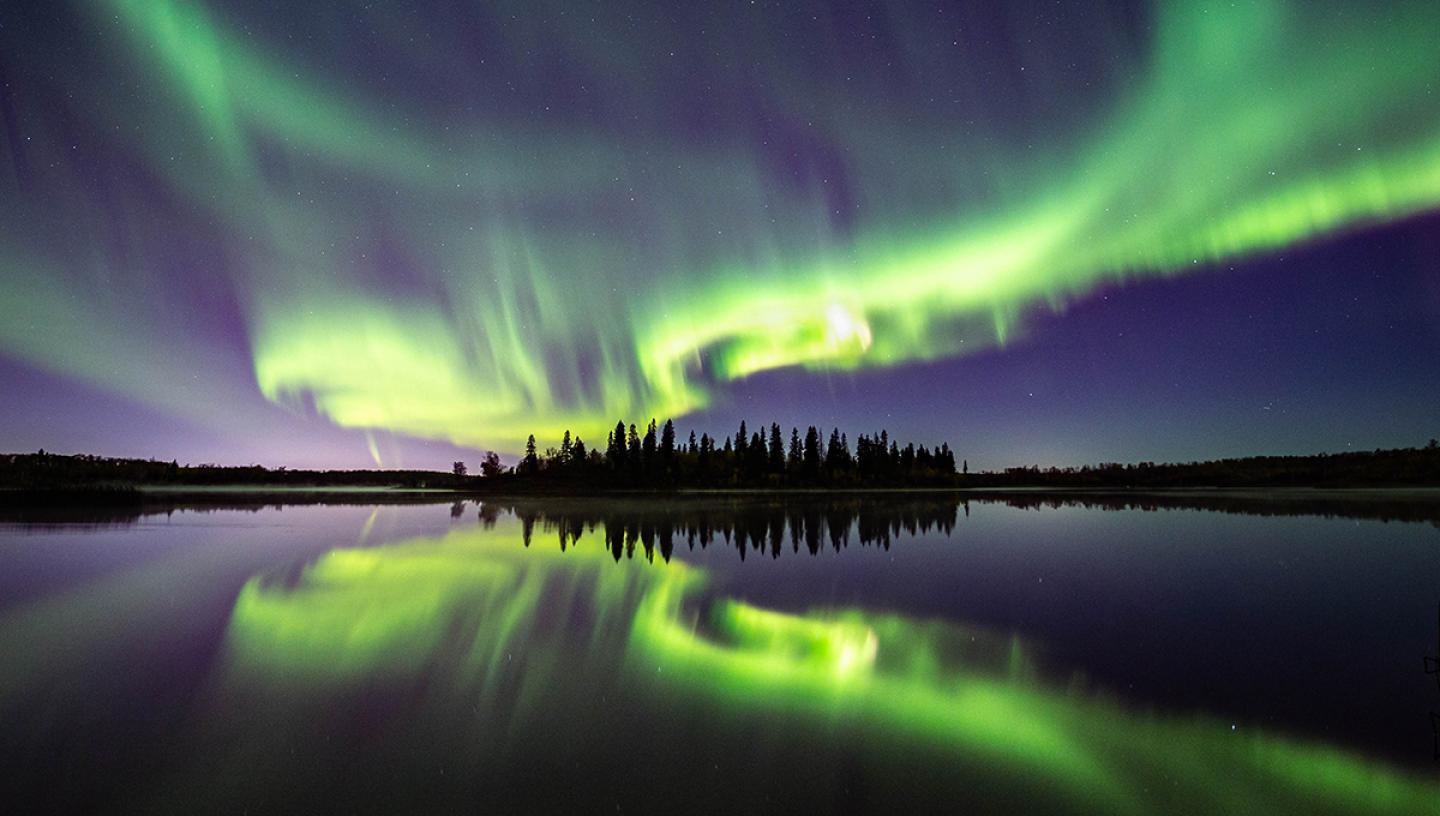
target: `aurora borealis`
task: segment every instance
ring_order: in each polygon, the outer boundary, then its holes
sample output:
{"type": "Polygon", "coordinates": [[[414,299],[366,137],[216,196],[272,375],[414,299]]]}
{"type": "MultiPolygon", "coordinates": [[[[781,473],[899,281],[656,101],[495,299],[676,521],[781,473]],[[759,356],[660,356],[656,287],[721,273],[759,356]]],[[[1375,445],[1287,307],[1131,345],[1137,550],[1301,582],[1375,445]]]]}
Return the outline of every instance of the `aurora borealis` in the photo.
{"type": "Polygon", "coordinates": [[[269,458],[275,464],[445,462],[446,445],[515,451],[525,436],[576,431],[594,443],[619,418],[676,417],[719,427],[742,415],[788,422],[810,411],[857,423],[892,420],[922,438],[999,437],[973,448],[975,460],[1191,457],[1266,444],[1307,449],[1416,443],[1429,435],[1440,310],[1433,214],[1440,205],[1440,10],[1433,2],[1181,2],[1056,9],[1053,4],[769,3],[698,4],[436,3],[390,5],[81,0],[0,10],[0,374],[17,384],[0,402],[0,447],[83,448],[116,412],[127,418],[117,453],[269,458]],[[1020,428],[1052,427],[1018,442],[1020,428]]]}

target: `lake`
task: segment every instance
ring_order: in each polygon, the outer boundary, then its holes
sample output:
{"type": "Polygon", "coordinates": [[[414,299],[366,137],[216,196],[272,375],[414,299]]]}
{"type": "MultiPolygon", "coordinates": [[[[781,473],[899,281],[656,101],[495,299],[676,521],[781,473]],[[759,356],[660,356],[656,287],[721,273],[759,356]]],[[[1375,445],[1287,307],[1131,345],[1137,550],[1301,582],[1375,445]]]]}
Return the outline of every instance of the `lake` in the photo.
{"type": "Polygon", "coordinates": [[[1146,497],[963,496],[959,495],[723,496],[467,500],[459,502],[70,509],[14,515],[0,525],[0,793],[6,813],[542,812],[1440,813],[1440,776],[1431,711],[1440,712],[1440,685],[1424,659],[1440,657],[1440,502],[1432,495],[1230,494],[1146,497]]]}

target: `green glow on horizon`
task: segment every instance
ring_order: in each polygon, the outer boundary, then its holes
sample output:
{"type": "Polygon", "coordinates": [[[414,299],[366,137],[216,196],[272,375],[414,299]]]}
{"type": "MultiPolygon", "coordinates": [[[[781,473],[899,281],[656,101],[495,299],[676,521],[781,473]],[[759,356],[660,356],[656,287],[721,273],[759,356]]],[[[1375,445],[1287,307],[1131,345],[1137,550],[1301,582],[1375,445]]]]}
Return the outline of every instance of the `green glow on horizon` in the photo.
{"type": "MultiPolygon", "coordinates": [[[[451,116],[399,110],[241,28],[217,6],[161,0],[96,0],[85,6],[118,71],[137,71],[153,93],[132,113],[76,80],[88,111],[122,135],[127,117],[168,124],[125,139],[138,163],[189,206],[225,228],[225,270],[186,270],[200,280],[223,274],[246,320],[255,388],[269,401],[317,412],[339,425],[515,451],[529,432],[549,440],[570,428],[595,446],[618,418],[681,416],[723,400],[728,383],[775,369],[858,370],[952,357],[1013,342],[1035,309],[1057,309],[1124,280],[1169,276],[1440,207],[1440,106],[1434,99],[1440,7],[1422,2],[1336,8],[1310,2],[1162,3],[1147,57],[1084,116],[1064,119],[1049,142],[1016,146],[983,126],[960,134],[908,122],[902,109],[858,113],[856,105],[786,77],[784,58],[759,48],[781,104],[803,111],[817,134],[842,148],[862,209],[852,232],[833,227],[821,189],[784,192],[740,137],[677,141],[646,103],[648,65],[570,42],[574,59],[654,118],[548,128],[541,117],[485,108],[451,116]],[[400,260],[381,256],[388,239],[402,246],[400,260]]],[[[33,248],[1,235],[0,318],[0,352],[200,417],[216,410],[173,403],[207,398],[170,386],[211,366],[165,318],[175,310],[138,249],[132,267],[107,268],[84,249],[33,248]]],[[[87,212],[82,182],[53,170],[57,212],[87,212]]],[[[21,204],[0,204],[0,213],[36,233],[42,217],[21,204]]],[[[141,248],[172,227],[131,215],[141,248]]],[[[120,203],[143,212],[142,197],[120,203]]]]}
{"type": "Polygon", "coordinates": [[[519,525],[508,519],[494,530],[460,529],[443,536],[368,549],[331,551],[306,568],[292,586],[254,580],[243,589],[232,615],[227,644],[227,684],[263,694],[267,687],[330,696],[352,683],[421,681],[471,705],[482,732],[490,717],[506,723],[560,701],[582,733],[590,706],[620,706],[623,696],[649,708],[659,699],[706,717],[759,716],[783,729],[816,729],[903,756],[917,740],[1002,784],[1051,795],[1075,810],[1146,813],[1178,801],[1203,811],[1423,813],[1440,793],[1436,785],[1336,749],[1258,733],[1235,734],[1207,717],[1143,714],[1101,697],[1065,691],[1041,681],[1024,644],[982,630],[857,609],[783,613],[712,594],[704,571],[679,561],[662,566],[630,561],[614,564],[596,539],[562,551],[519,547],[519,525]]]}

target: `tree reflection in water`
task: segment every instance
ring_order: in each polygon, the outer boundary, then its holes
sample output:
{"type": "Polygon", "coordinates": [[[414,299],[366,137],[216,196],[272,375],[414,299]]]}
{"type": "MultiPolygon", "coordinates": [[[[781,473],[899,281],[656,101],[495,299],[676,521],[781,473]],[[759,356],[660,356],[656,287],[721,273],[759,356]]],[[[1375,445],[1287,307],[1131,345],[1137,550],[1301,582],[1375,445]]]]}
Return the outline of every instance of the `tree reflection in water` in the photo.
{"type": "Polygon", "coordinates": [[[537,791],[526,767],[566,768],[563,804],[611,797],[633,804],[678,803],[699,795],[719,809],[813,803],[840,790],[863,790],[867,806],[975,806],[1048,812],[1433,812],[1440,786],[1345,751],[1256,732],[1238,734],[1212,718],[1140,712],[1120,701],[1070,690],[1060,678],[1040,676],[1028,645],[1007,633],[856,608],[821,608],[798,614],[763,608],[711,590],[705,569],[671,558],[675,547],[729,545],[744,553],[887,547],[920,530],[951,531],[964,507],[958,500],[908,497],[891,502],[791,500],[660,502],[646,499],[485,502],[480,525],[459,527],[444,537],[326,553],[295,575],[251,580],[237,600],[226,645],[226,669],[212,699],[258,711],[263,723],[220,717],[222,734],[206,733],[204,745],[230,745],[248,762],[236,785],[266,764],[280,791],[291,776],[275,743],[323,751],[334,734],[364,734],[375,773],[406,773],[440,755],[519,804],[535,806],[537,791]],[[626,772],[668,764],[644,785],[620,785],[626,772]],[[718,779],[701,770],[721,756],[731,774],[718,779]],[[559,547],[521,546],[549,539],[559,547]]]}

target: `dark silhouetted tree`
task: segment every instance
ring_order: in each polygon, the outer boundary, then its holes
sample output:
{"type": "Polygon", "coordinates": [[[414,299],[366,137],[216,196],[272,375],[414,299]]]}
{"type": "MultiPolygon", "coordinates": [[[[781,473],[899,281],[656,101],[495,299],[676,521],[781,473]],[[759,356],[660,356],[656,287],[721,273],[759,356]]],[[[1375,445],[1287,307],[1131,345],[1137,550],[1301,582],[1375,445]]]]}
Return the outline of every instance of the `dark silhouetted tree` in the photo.
{"type": "Polygon", "coordinates": [[[660,474],[662,478],[669,479],[675,475],[675,423],[667,419],[664,426],[660,430],[660,474]]]}
{"type": "Polygon", "coordinates": [[[944,476],[953,476],[956,470],[955,465],[955,459],[953,451],[949,448],[948,443],[942,443],[937,459],[937,468],[944,476]]]}
{"type": "Polygon", "coordinates": [[[843,473],[847,470],[849,456],[843,445],[841,435],[838,429],[833,429],[828,441],[824,461],[824,469],[833,476],[843,473]]]}
{"type": "Polygon", "coordinates": [[[525,449],[526,453],[521,462],[521,468],[522,472],[529,474],[537,473],[539,469],[539,460],[537,452],[536,441],[535,436],[531,433],[528,437],[525,449]]]}
{"type": "Polygon", "coordinates": [[[642,444],[642,454],[643,468],[647,475],[655,473],[658,469],[657,450],[657,427],[656,420],[652,418],[643,437],[642,444]]]}
{"type": "Polygon", "coordinates": [[[702,434],[698,448],[696,465],[699,479],[702,484],[708,482],[713,463],[714,449],[714,442],[708,434],[702,434]]]}
{"type": "Polygon", "coordinates": [[[626,466],[626,431],[624,421],[619,421],[610,435],[607,444],[606,459],[611,469],[615,471],[623,471],[626,466]]]}
{"type": "Polygon", "coordinates": [[[673,466],[675,454],[675,428],[672,420],[667,419],[661,431],[659,447],[662,460],[666,468],[673,466]]]}
{"type": "Polygon", "coordinates": [[[767,468],[767,453],[764,439],[758,431],[751,436],[741,461],[741,474],[744,481],[753,483],[763,477],[767,468]]]}
{"type": "Polygon", "coordinates": [[[810,426],[807,431],[804,441],[803,454],[803,474],[808,479],[814,479],[818,477],[822,460],[820,448],[821,443],[819,433],[816,427],[810,426]]]}

